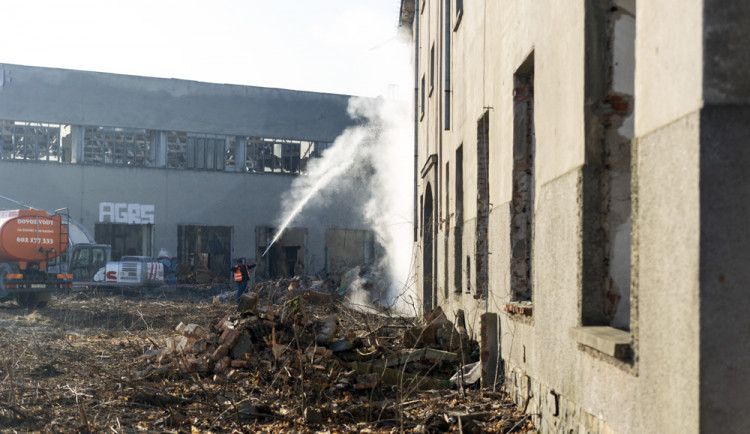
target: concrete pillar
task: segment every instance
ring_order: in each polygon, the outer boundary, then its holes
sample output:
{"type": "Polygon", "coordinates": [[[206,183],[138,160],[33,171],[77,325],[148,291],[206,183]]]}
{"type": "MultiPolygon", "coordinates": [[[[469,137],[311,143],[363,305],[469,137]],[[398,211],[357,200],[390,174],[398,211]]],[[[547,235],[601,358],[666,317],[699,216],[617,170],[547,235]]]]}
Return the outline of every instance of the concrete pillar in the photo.
{"type": "Polygon", "coordinates": [[[152,167],[166,167],[167,155],[167,145],[168,139],[166,131],[156,131],[153,135],[153,142],[151,152],[152,167]]]}
{"type": "Polygon", "coordinates": [[[706,0],[703,4],[702,34],[703,60],[703,105],[700,116],[700,175],[698,183],[700,190],[700,315],[700,354],[700,410],[700,432],[748,432],[750,428],[750,414],[746,410],[750,394],[750,315],[750,298],[747,290],[750,279],[750,269],[747,265],[750,260],[750,228],[747,223],[750,212],[750,178],[746,175],[750,162],[750,150],[747,145],[750,129],[750,84],[747,79],[747,72],[750,67],[750,54],[746,48],[750,35],[750,3],[741,1],[725,2],[706,0]]]}
{"type": "Polygon", "coordinates": [[[240,172],[246,172],[247,146],[247,141],[245,137],[236,137],[235,140],[234,154],[235,158],[235,171],[240,172]]]}
{"type": "Polygon", "coordinates": [[[745,409],[750,396],[750,338],[747,333],[750,328],[750,298],[747,290],[750,279],[750,269],[747,265],[750,261],[750,228],[747,223],[750,212],[750,180],[747,175],[747,169],[750,165],[750,150],[747,146],[747,139],[750,135],[750,107],[746,104],[730,105],[707,105],[700,113],[700,134],[700,310],[699,319],[700,345],[700,432],[748,432],[750,428],[750,415],[745,409]]]}
{"type": "Polygon", "coordinates": [[[485,313],[480,316],[480,349],[481,377],[482,387],[492,387],[499,381],[502,371],[499,366],[499,346],[498,317],[496,313],[485,313]]]}
{"type": "Polygon", "coordinates": [[[84,150],[83,146],[84,140],[84,127],[77,125],[71,125],[71,135],[72,139],[71,150],[71,163],[75,163],[80,164],[84,163],[84,150]]]}

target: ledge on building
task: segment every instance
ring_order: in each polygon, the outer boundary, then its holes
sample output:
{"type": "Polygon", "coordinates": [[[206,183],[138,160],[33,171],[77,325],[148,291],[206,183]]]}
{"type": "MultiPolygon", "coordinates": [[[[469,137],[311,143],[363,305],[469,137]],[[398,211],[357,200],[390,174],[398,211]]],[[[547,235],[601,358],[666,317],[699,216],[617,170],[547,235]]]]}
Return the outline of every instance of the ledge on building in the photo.
{"type": "Polygon", "coordinates": [[[522,316],[532,316],[533,312],[533,305],[531,301],[514,301],[504,305],[504,311],[510,314],[522,316]]]}
{"type": "Polygon", "coordinates": [[[629,332],[606,326],[590,326],[586,327],[577,327],[569,329],[569,336],[574,340],[580,344],[594,349],[604,354],[620,359],[624,359],[630,357],[631,337],[629,332]]]}

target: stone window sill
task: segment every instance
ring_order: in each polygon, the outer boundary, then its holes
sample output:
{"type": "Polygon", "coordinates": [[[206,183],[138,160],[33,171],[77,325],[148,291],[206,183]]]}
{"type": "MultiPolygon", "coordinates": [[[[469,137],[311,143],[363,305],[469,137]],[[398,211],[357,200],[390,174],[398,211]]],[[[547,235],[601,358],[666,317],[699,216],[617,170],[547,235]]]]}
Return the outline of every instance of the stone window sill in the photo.
{"type": "Polygon", "coordinates": [[[504,311],[512,315],[515,315],[527,317],[531,317],[533,313],[533,304],[529,301],[522,301],[520,302],[511,302],[504,305],[504,311]]]}
{"type": "Polygon", "coordinates": [[[625,331],[606,326],[590,326],[586,327],[577,327],[569,329],[569,336],[578,343],[604,354],[620,359],[626,359],[630,357],[631,343],[631,337],[630,332],[625,331]]]}

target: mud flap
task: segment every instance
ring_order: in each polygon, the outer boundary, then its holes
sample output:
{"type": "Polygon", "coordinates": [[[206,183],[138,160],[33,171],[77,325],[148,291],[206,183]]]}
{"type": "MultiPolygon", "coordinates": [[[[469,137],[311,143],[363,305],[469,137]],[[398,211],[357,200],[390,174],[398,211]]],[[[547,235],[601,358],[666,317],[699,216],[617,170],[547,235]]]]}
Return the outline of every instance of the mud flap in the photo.
{"type": "Polygon", "coordinates": [[[12,268],[7,264],[0,264],[0,299],[7,297],[8,295],[7,291],[5,290],[5,286],[4,282],[7,274],[12,272],[12,268]]]}

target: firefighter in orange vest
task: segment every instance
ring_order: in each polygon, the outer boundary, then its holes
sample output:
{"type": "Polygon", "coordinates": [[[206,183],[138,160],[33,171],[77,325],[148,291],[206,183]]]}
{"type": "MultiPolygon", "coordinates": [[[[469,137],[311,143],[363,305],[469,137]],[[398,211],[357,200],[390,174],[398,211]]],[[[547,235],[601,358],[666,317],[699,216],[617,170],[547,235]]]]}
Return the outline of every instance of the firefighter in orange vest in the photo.
{"type": "Polygon", "coordinates": [[[237,264],[231,268],[237,288],[237,301],[239,302],[240,297],[245,291],[247,287],[248,282],[250,279],[251,269],[255,267],[255,264],[249,265],[248,266],[247,261],[245,257],[238,259],[237,264]]]}

